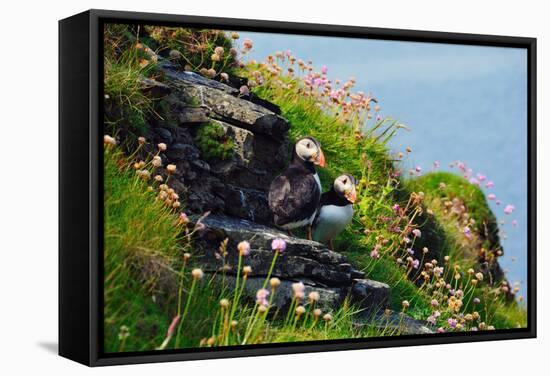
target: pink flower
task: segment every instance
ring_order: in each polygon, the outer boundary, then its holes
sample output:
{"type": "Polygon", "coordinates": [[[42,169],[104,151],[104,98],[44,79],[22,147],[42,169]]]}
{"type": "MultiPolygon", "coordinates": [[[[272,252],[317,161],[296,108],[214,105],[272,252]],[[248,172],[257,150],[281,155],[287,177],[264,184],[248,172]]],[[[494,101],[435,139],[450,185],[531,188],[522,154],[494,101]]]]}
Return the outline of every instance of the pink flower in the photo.
{"type": "Polygon", "coordinates": [[[268,304],[267,298],[269,295],[270,294],[268,290],[263,288],[259,290],[258,289],[256,296],[256,303],[259,305],[267,306],[268,304]]]}
{"type": "Polygon", "coordinates": [[[486,188],[493,188],[494,184],[493,181],[488,181],[485,185],[486,188]]]}
{"type": "Polygon", "coordinates": [[[512,213],[515,209],[514,205],[508,204],[504,209],[504,213],[508,215],[512,213]]]}
{"type": "Polygon", "coordinates": [[[420,261],[418,259],[414,259],[412,263],[412,265],[414,269],[418,269],[420,261]]]}
{"type": "Polygon", "coordinates": [[[249,89],[246,85],[242,85],[244,86],[241,86],[239,90],[241,96],[242,95],[249,95],[250,93],[249,89]]]}
{"type": "Polygon", "coordinates": [[[440,326],[437,330],[437,333],[445,333],[445,329],[441,327],[440,326]]]}
{"type": "Polygon", "coordinates": [[[247,38],[243,40],[243,47],[245,50],[249,50],[252,49],[253,45],[253,41],[247,38]]]}
{"type": "Polygon", "coordinates": [[[480,183],[479,180],[475,178],[472,178],[469,180],[470,184],[477,185],[481,184],[480,183]]]}
{"type": "Polygon", "coordinates": [[[496,199],[496,195],[492,193],[490,193],[489,195],[488,193],[488,197],[487,195],[488,200],[494,200],[496,199]]]}
{"type": "Polygon", "coordinates": [[[299,299],[303,299],[305,294],[305,286],[302,282],[292,283],[292,287],[294,294],[295,298],[299,299]]]}
{"type": "Polygon", "coordinates": [[[471,230],[467,225],[465,228],[464,226],[463,232],[465,236],[469,239],[473,238],[472,237],[471,230]]]}
{"type": "Polygon", "coordinates": [[[291,51],[290,49],[289,49],[285,51],[285,55],[286,57],[290,57],[292,52],[291,51]]]}
{"type": "Polygon", "coordinates": [[[448,324],[451,328],[455,328],[458,323],[456,319],[450,318],[448,320],[448,324]]]}
{"type": "Polygon", "coordinates": [[[375,249],[371,251],[370,256],[372,258],[376,259],[380,258],[380,255],[377,249],[375,247],[375,249]]]}
{"type": "Polygon", "coordinates": [[[395,204],[392,206],[392,210],[396,213],[398,214],[400,212],[400,208],[401,209],[399,204],[395,204]]]}
{"type": "Polygon", "coordinates": [[[512,226],[517,227],[518,225],[518,221],[517,220],[513,220],[512,222],[512,226]]]}
{"type": "Polygon", "coordinates": [[[500,200],[496,200],[495,203],[496,205],[500,205],[501,203],[501,201],[500,200]]]}
{"type": "Polygon", "coordinates": [[[238,245],[237,247],[241,256],[247,256],[250,252],[250,245],[248,241],[241,241],[238,245]]]}
{"type": "Polygon", "coordinates": [[[415,169],[416,172],[419,173],[422,171],[422,170],[421,166],[416,166],[415,169]]]}
{"type": "Polygon", "coordinates": [[[421,231],[418,229],[414,229],[412,232],[415,237],[420,238],[421,236],[421,231]]]}
{"type": "Polygon", "coordinates": [[[321,68],[321,73],[325,75],[327,74],[328,70],[327,66],[325,65],[324,64],[321,68]]]}
{"type": "Polygon", "coordinates": [[[479,173],[478,172],[477,177],[480,182],[484,182],[482,181],[486,180],[487,177],[484,175],[479,173]]]}
{"type": "Polygon", "coordinates": [[[434,169],[438,169],[440,166],[440,162],[438,161],[434,161],[433,163],[433,167],[434,169]]]}
{"type": "Polygon", "coordinates": [[[283,239],[277,238],[273,240],[271,244],[272,250],[276,252],[282,253],[285,251],[286,247],[286,243],[283,239]]]}

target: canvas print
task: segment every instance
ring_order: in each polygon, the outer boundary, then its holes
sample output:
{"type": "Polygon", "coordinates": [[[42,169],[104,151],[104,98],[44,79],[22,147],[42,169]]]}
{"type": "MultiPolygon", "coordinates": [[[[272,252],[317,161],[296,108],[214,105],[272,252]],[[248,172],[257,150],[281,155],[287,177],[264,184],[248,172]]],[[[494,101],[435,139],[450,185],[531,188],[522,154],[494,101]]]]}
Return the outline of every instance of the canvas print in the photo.
{"type": "Polygon", "coordinates": [[[382,337],[456,335],[527,328],[527,50],[516,48],[320,36],[106,22],[103,26],[102,67],[103,160],[102,319],[103,351],[109,353],[196,349],[335,340],[366,340],[382,337]]]}

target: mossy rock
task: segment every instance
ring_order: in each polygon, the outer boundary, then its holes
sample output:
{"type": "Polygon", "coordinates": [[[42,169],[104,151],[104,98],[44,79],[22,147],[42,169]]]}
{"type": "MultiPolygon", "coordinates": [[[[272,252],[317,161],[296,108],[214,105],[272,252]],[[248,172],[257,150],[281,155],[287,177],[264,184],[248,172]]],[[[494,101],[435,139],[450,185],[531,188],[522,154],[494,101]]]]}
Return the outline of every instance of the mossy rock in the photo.
{"type": "Polygon", "coordinates": [[[214,122],[210,122],[200,126],[196,133],[195,140],[197,146],[201,152],[202,157],[207,160],[213,160],[217,159],[226,160],[230,158],[234,155],[235,145],[233,141],[226,133],[222,126],[214,122]]]}

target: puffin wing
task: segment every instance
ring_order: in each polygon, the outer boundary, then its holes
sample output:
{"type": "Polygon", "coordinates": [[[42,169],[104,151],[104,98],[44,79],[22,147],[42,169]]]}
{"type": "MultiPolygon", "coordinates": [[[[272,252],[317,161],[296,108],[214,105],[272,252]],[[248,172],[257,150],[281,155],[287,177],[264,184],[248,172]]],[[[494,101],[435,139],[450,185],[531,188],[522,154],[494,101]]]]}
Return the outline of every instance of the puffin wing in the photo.
{"type": "Polygon", "coordinates": [[[268,198],[270,208],[275,215],[279,218],[279,225],[309,217],[314,213],[317,208],[321,194],[317,183],[312,174],[305,177],[294,177],[286,175],[281,175],[274,179],[271,185],[268,198]]]}

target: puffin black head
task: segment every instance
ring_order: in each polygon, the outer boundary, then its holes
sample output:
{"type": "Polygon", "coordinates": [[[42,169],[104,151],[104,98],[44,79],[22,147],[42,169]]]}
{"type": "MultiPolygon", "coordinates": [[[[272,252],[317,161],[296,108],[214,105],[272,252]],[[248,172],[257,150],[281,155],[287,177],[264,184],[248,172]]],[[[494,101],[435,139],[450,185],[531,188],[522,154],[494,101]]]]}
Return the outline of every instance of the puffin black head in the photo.
{"type": "Polygon", "coordinates": [[[333,188],[336,193],[340,196],[346,198],[349,202],[353,204],[356,200],[357,196],[356,191],[357,180],[353,176],[349,174],[343,174],[339,176],[334,180],[333,188]]]}
{"type": "Polygon", "coordinates": [[[318,165],[321,167],[325,167],[325,158],[320,145],[319,141],[312,137],[307,136],[302,138],[297,141],[294,147],[294,159],[298,158],[298,159],[318,165]]]}

